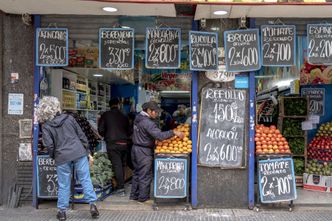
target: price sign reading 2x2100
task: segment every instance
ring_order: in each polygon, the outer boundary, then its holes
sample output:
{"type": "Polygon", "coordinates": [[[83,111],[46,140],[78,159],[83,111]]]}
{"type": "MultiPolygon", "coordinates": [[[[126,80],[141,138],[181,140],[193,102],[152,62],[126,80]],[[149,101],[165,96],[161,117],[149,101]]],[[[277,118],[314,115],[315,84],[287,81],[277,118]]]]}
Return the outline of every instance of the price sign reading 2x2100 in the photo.
{"type": "Polygon", "coordinates": [[[36,47],[36,66],[68,66],[68,29],[64,28],[37,28],[36,47]]]}
{"type": "Polygon", "coordinates": [[[231,72],[245,72],[259,70],[261,67],[261,59],[259,45],[259,33],[258,29],[248,29],[244,30],[239,30],[225,31],[224,34],[225,51],[226,71],[231,72]]]}
{"type": "Polygon", "coordinates": [[[330,65],[332,64],[332,24],[308,24],[307,27],[307,31],[308,57],[308,61],[310,64],[314,64],[321,65],[321,64],[330,65]]]}

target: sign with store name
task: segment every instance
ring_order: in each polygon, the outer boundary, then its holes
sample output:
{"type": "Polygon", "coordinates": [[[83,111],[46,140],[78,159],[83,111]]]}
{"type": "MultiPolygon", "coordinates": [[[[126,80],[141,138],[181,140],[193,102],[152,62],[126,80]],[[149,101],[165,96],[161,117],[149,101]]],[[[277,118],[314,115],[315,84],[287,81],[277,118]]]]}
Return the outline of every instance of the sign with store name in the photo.
{"type": "Polygon", "coordinates": [[[154,193],[155,198],[185,198],[187,195],[187,159],[175,158],[155,158],[154,193]]]}
{"type": "Polygon", "coordinates": [[[146,68],[155,69],[176,69],[180,68],[181,52],[181,29],[177,28],[146,28],[146,37],[145,64],[146,68]]]}
{"type": "Polygon", "coordinates": [[[213,32],[207,32],[189,31],[189,54],[190,66],[190,70],[201,71],[205,71],[218,70],[218,34],[213,32]]]}
{"type": "Polygon", "coordinates": [[[296,27],[293,25],[263,25],[261,28],[262,62],[262,66],[291,66],[295,65],[296,59],[296,46],[295,42],[296,38],[296,27]]]}
{"type": "Polygon", "coordinates": [[[57,198],[58,192],[58,179],[56,169],[55,161],[52,159],[47,155],[41,155],[37,156],[37,189],[38,197],[41,198],[57,198]]]}
{"type": "Polygon", "coordinates": [[[124,28],[101,28],[99,31],[99,64],[100,68],[104,68],[116,70],[126,70],[134,68],[134,29],[124,28]]]}
{"type": "Polygon", "coordinates": [[[325,113],[325,89],[323,88],[302,88],[301,90],[301,94],[302,96],[306,96],[308,97],[309,107],[309,114],[312,115],[316,115],[323,116],[325,113]]]}
{"type": "Polygon", "coordinates": [[[36,35],[37,35],[36,40],[36,66],[68,66],[68,29],[64,28],[37,28],[36,35]]]}
{"type": "Polygon", "coordinates": [[[244,90],[213,88],[203,88],[202,92],[199,135],[199,163],[204,166],[227,168],[240,168],[244,166],[245,162],[245,156],[246,148],[244,144],[245,129],[246,91],[244,90]]]}
{"type": "Polygon", "coordinates": [[[265,203],[269,203],[293,200],[297,198],[295,179],[294,173],[293,158],[280,158],[282,159],[258,160],[258,168],[259,186],[260,196],[261,202],[265,203]]]}
{"type": "Polygon", "coordinates": [[[308,24],[307,27],[307,32],[308,58],[308,62],[311,64],[320,64],[331,65],[332,63],[332,24],[308,24]]]}
{"type": "Polygon", "coordinates": [[[259,33],[258,29],[248,29],[244,30],[239,30],[225,31],[224,36],[225,54],[226,70],[230,72],[245,72],[259,70],[261,67],[261,60],[259,44],[259,33]]]}

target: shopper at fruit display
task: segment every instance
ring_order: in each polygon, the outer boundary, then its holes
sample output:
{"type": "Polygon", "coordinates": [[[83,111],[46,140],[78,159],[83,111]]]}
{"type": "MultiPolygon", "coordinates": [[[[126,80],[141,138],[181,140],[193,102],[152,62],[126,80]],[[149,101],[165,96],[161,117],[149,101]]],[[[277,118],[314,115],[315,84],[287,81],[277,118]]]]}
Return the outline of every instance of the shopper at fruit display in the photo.
{"type": "Polygon", "coordinates": [[[42,125],[42,136],[43,144],[47,149],[50,157],[55,160],[58,179],[58,200],[57,204],[58,210],[57,216],[58,220],[62,221],[66,220],[66,211],[69,206],[72,171],[73,166],[83,189],[85,198],[90,205],[90,213],[93,218],[99,218],[99,213],[96,204],[97,198],[91,181],[89,168],[88,155],[89,154],[88,141],[81,128],[72,116],[61,112],[59,100],[55,97],[50,97],[46,96],[41,99],[37,108],[36,113],[38,120],[42,125]]]}
{"type": "Polygon", "coordinates": [[[131,190],[130,199],[135,200],[142,202],[149,200],[150,196],[150,186],[153,176],[152,168],[153,164],[153,157],[155,145],[156,140],[162,141],[170,138],[175,135],[182,139],[184,136],[183,132],[169,130],[169,131],[162,132],[158,127],[154,120],[156,119],[162,110],[155,101],[151,101],[143,104],[142,107],[143,111],[138,114],[134,122],[132,156],[132,160],[134,167],[131,190]]]}
{"type": "Polygon", "coordinates": [[[175,119],[176,123],[177,124],[181,124],[185,123],[185,122],[187,118],[185,110],[186,110],[186,106],[184,105],[178,105],[178,109],[173,113],[173,118],[175,119]]]}
{"type": "Polygon", "coordinates": [[[112,98],[109,103],[110,107],[110,111],[105,112],[101,117],[99,122],[98,129],[99,134],[104,137],[107,145],[107,152],[113,166],[114,171],[117,184],[117,189],[115,193],[121,196],[125,196],[124,183],[124,168],[126,164],[127,155],[129,140],[131,132],[129,124],[129,120],[120,110],[120,100],[116,98],[112,98]]]}

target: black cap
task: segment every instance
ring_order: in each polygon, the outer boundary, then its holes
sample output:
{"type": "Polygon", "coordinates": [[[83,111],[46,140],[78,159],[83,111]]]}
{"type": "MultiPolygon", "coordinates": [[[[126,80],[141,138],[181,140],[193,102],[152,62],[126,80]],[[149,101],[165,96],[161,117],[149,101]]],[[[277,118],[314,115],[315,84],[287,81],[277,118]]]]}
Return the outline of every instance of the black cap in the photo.
{"type": "Polygon", "coordinates": [[[142,109],[145,110],[149,109],[152,110],[159,112],[162,112],[162,110],[158,105],[157,103],[153,101],[148,101],[150,102],[147,102],[142,105],[142,109]]]}

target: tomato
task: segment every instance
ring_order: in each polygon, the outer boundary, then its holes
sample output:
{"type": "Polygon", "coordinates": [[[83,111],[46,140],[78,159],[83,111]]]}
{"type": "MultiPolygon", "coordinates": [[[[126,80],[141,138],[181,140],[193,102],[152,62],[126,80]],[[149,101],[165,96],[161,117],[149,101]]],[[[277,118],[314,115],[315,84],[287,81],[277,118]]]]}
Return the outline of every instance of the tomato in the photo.
{"type": "Polygon", "coordinates": [[[263,149],[266,149],[267,147],[266,143],[265,145],[264,143],[262,146],[263,149]]]}
{"type": "Polygon", "coordinates": [[[255,136],[255,140],[256,142],[260,140],[260,138],[256,137],[255,136]]]}
{"type": "Polygon", "coordinates": [[[266,137],[267,135],[264,133],[261,134],[262,137],[266,137]]]}
{"type": "Polygon", "coordinates": [[[271,129],[276,129],[276,126],[275,125],[271,125],[270,128],[271,129]]]}
{"type": "Polygon", "coordinates": [[[281,134],[279,134],[276,136],[280,138],[280,139],[283,138],[281,134]]]}
{"type": "Polygon", "coordinates": [[[259,146],[262,144],[259,140],[257,143],[256,141],[256,145],[259,146]]]}
{"type": "Polygon", "coordinates": [[[256,136],[257,137],[261,137],[263,135],[260,133],[256,133],[255,137],[256,136]]]}
{"type": "Polygon", "coordinates": [[[280,141],[279,143],[278,141],[278,146],[282,147],[284,144],[284,143],[280,141]]]}
{"type": "Polygon", "coordinates": [[[266,140],[262,140],[261,142],[263,145],[268,143],[267,142],[266,140]]]}
{"type": "Polygon", "coordinates": [[[266,141],[270,141],[271,140],[270,137],[266,137],[265,139],[266,141]]]}
{"type": "Polygon", "coordinates": [[[275,131],[276,134],[280,134],[280,132],[277,128],[275,131]]]}
{"type": "Polygon", "coordinates": [[[256,133],[261,133],[263,131],[260,129],[256,129],[256,133]]]}

